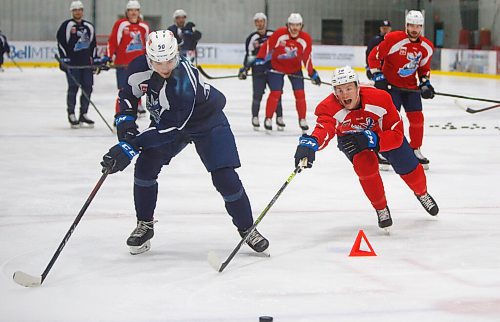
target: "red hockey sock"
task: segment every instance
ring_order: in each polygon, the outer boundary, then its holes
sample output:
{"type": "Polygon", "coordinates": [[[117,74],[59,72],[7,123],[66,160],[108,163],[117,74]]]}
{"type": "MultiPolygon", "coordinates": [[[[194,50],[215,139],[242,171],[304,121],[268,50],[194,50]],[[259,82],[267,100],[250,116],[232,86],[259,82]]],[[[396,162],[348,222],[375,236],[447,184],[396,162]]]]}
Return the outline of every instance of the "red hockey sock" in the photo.
{"type": "Polygon", "coordinates": [[[422,111],[417,111],[413,112],[407,112],[406,115],[409,121],[409,129],[410,145],[412,149],[417,149],[422,146],[424,127],[424,117],[422,111]]]}
{"type": "Polygon", "coordinates": [[[282,91],[271,91],[268,97],[266,107],[266,118],[272,118],[274,114],[278,104],[279,100],[281,99],[282,91]]]}
{"type": "Polygon", "coordinates": [[[426,176],[424,172],[424,170],[421,164],[418,164],[416,168],[411,172],[409,173],[404,175],[400,175],[401,177],[414,193],[418,195],[422,195],[427,192],[426,180],[426,176]]]}
{"type": "Polygon", "coordinates": [[[303,89],[301,90],[294,90],[294,94],[296,101],[296,108],[298,115],[299,119],[305,119],[306,117],[306,108],[307,110],[306,104],[305,93],[303,89]]]}
{"type": "Polygon", "coordinates": [[[119,98],[116,98],[115,107],[115,113],[118,114],[119,114],[120,111],[119,98]]]}
{"type": "Polygon", "coordinates": [[[377,155],[371,151],[365,150],[353,156],[353,166],[355,171],[359,178],[360,183],[366,195],[375,209],[381,209],[386,208],[387,204],[383,183],[379,172],[377,155]]]}

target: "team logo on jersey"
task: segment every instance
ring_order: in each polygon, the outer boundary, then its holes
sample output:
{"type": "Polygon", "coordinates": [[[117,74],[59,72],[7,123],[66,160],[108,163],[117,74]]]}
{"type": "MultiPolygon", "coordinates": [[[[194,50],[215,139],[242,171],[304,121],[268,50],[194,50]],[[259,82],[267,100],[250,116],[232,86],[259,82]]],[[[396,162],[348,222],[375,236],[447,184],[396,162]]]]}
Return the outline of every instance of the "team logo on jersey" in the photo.
{"type": "Polygon", "coordinates": [[[76,27],[74,26],[72,27],[70,32],[72,33],[70,34],[75,34],[77,31],[76,27]]]}
{"type": "Polygon", "coordinates": [[[141,83],[140,85],[139,83],[140,90],[144,93],[146,93],[148,88],[148,84],[145,84],[141,83]]]}
{"type": "Polygon", "coordinates": [[[90,37],[87,33],[87,29],[85,29],[77,31],[77,37],[79,37],[79,38],[74,47],[74,51],[78,51],[86,49],[90,47],[90,37]]]}
{"type": "Polygon", "coordinates": [[[131,38],[132,38],[126,48],[126,52],[130,52],[140,50],[144,49],[143,48],[143,46],[141,38],[141,32],[139,31],[131,31],[130,34],[131,38]]]}
{"type": "Polygon", "coordinates": [[[285,53],[278,55],[277,59],[292,59],[297,57],[297,49],[298,48],[294,47],[293,48],[285,46],[285,53]]]}
{"type": "Polygon", "coordinates": [[[407,58],[409,62],[405,64],[402,68],[399,68],[398,73],[399,76],[403,77],[407,77],[414,74],[417,69],[419,66],[420,61],[422,57],[422,53],[420,52],[409,52],[406,57],[407,58]]]}
{"type": "MultiPolygon", "coordinates": [[[[341,127],[341,132],[346,134],[349,133],[357,133],[365,130],[369,130],[373,128],[375,124],[374,120],[370,117],[366,117],[366,118],[363,117],[364,122],[354,122],[353,123],[351,119],[348,119],[342,122],[341,127]]],[[[358,121],[358,118],[356,118],[356,121],[358,121]]]]}
{"type": "Polygon", "coordinates": [[[401,47],[399,50],[399,55],[406,56],[407,54],[407,48],[405,47],[401,47]]]}

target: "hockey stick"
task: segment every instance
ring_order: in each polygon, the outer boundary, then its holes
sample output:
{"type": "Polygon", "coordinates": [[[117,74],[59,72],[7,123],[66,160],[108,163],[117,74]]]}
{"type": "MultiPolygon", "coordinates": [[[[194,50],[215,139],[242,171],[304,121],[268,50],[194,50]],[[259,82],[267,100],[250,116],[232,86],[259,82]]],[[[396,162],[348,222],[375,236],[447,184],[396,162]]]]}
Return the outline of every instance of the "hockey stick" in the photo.
{"type": "MultiPolygon", "coordinates": [[[[234,78],[238,78],[238,75],[234,75],[220,76],[211,76],[205,72],[201,66],[202,65],[197,65],[199,66],[196,66],[199,71],[205,78],[210,79],[219,79],[234,78]]],[[[246,76],[250,76],[252,75],[248,75],[246,76]]]]}
{"type": "MultiPolygon", "coordinates": [[[[308,77],[300,76],[302,75],[289,74],[281,72],[271,69],[268,71],[272,73],[284,75],[289,77],[302,79],[311,81],[312,79],[308,77]]],[[[321,81],[321,84],[323,84],[327,85],[332,86],[332,84],[327,82],[321,81]]]]}
{"type": "Polygon", "coordinates": [[[64,69],[66,69],[66,72],[77,85],[78,86],[79,86],[81,90],[83,95],[87,98],[98,114],[112,133],[114,133],[113,129],[112,128],[103,116],[99,110],[96,106],[92,101],[89,96],[85,91],[82,86],[70,72],[68,69],[68,65],[66,63],[62,62],[58,55],[55,55],[55,59],[59,62],[64,69]]]}
{"type": "Polygon", "coordinates": [[[9,58],[16,67],[22,72],[23,72],[23,70],[17,62],[9,55],[8,58],[9,56],[9,58]]]}
{"type": "Polygon", "coordinates": [[[213,268],[221,273],[234,257],[241,247],[246,241],[251,233],[257,226],[285,189],[293,179],[297,173],[299,173],[305,166],[307,162],[307,158],[303,158],[300,163],[294,170],[272,199],[259,216],[255,221],[253,225],[247,230],[247,234],[243,237],[225,261],[222,263],[214,251],[210,251],[208,254],[208,262],[213,268]]]}
{"type": "Polygon", "coordinates": [[[59,245],[56,251],[41,276],[33,276],[28,274],[21,271],[17,271],[13,274],[13,278],[16,283],[22,286],[29,287],[36,287],[41,286],[55,262],[65,246],[82,217],[105,180],[109,173],[109,169],[106,169],[93,189],[80,211],[64,237],[62,241],[59,245]]]}
{"type": "Polygon", "coordinates": [[[459,95],[451,94],[436,92],[435,91],[435,95],[438,95],[452,97],[465,99],[472,100],[487,102],[495,103],[500,104],[500,101],[488,99],[472,97],[465,96],[459,95]]]}
{"type": "Polygon", "coordinates": [[[491,106],[478,109],[473,109],[469,107],[466,108],[466,112],[474,114],[475,113],[481,112],[493,109],[500,107],[500,104],[496,104],[496,105],[491,106]]]}

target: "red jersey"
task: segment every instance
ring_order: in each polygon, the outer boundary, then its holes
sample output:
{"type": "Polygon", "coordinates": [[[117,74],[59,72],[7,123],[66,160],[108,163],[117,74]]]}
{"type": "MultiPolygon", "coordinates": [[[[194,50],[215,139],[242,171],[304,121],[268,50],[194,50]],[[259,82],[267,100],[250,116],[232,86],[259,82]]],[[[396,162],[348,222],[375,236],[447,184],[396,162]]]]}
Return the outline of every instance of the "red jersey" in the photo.
{"type": "Polygon", "coordinates": [[[382,42],[369,53],[368,62],[370,69],[381,69],[385,77],[389,83],[397,87],[409,89],[418,89],[417,82],[415,73],[417,70],[419,78],[430,76],[430,64],[434,48],[432,43],[421,35],[416,42],[411,42],[407,34],[403,31],[395,31],[387,34],[382,42]]]}
{"type": "Polygon", "coordinates": [[[313,67],[311,58],[312,42],[311,36],[307,33],[301,30],[296,38],[292,38],[286,26],[277,29],[267,41],[261,47],[257,55],[257,58],[265,59],[270,54],[272,55],[271,60],[272,69],[288,74],[292,74],[302,70],[302,62],[310,75],[310,77],[313,73],[313,67]]]}
{"type": "Polygon", "coordinates": [[[115,55],[114,63],[117,65],[127,65],[135,58],[145,53],[146,36],[149,34],[149,27],[147,23],[140,21],[137,23],[130,23],[127,18],[123,18],[116,21],[114,25],[108,41],[108,50],[107,55],[111,58],[115,55]]]}
{"type": "Polygon", "coordinates": [[[383,152],[397,148],[403,143],[404,132],[402,120],[392,101],[390,94],[385,91],[370,87],[361,86],[360,90],[361,104],[361,108],[354,110],[346,110],[332,93],[317,106],[315,112],[317,119],[315,128],[311,135],[317,139],[321,150],[327,146],[329,142],[336,134],[340,136],[355,132],[359,132],[368,129],[373,131],[378,135],[379,139],[380,151],[383,152]]]}

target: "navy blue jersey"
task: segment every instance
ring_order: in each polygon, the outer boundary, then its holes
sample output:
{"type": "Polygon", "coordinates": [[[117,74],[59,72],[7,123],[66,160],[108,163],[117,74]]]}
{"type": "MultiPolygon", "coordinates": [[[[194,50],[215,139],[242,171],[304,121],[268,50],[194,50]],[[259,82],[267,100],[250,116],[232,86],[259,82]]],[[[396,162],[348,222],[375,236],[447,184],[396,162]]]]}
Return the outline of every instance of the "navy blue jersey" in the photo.
{"type": "Polygon", "coordinates": [[[380,35],[377,35],[371,39],[370,40],[367,45],[366,53],[365,58],[366,64],[368,67],[368,57],[373,48],[374,48],[380,44],[384,38],[385,35],[384,35],[378,34],[380,35]]]}
{"type": "Polygon", "coordinates": [[[187,22],[185,26],[181,28],[174,24],[168,27],[168,28],[174,35],[179,45],[179,49],[182,51],[195,50],[198,42],[201,38],[201,32],[195,29],[195,24],[192,22],[187,22]]]}
{"type": "Polygon", "coordinates": [[[173,141],[181,130],[195,132],[204,130],[210,126],[210,117],[224,108],[226,101],[225,96],[211,85],[205,83],[198,71],[185,57],[181,56],[179,63],[168,79],[162,80],[159,87],[156,80],[152,80],[153,71],[149,65],[145,54],[136,58],[128,65],[128,74],[127,85],[119,91],[119,97],[120,111],[116,118],[129,116],[136,117],[138,100],[146,94],[147,107],[151,115],[151,122],[150,127],[146,129],[135,138],[133,143],[142,148],[148,148],[162,145],[173,141]]]}
{"type": "Polygon", "coordinates": [[[10,52],[10,48],[8,43],[7,40],[6,36],[4,35],[0,32],[0,55],[3,55],[5,52],[9,54],[10,52]]]}
{"type": "Polygon", "coordinates": [[[96,48],[96,42],[94,26],[90,22],[83,20],[79,23],[72,19],[68,19],[62,23],[57,32],[57,37],[59,56],[62,58],[69,58],[70,60],[69,65],[74,65],[79,66],[92,64],[92,58],[96,56],[97,53],[96,48]]]}
{"type": "Polygon", "coordinates": [[[264,35],[260,34],[256,31],[250,34],[247,38],[245,44],[246,53],[243,64],[246,68],[251,67],[257,55],[262,44],[267,41],[269,37],[273,34],[274,31],[267,29],[264,35]]]}

